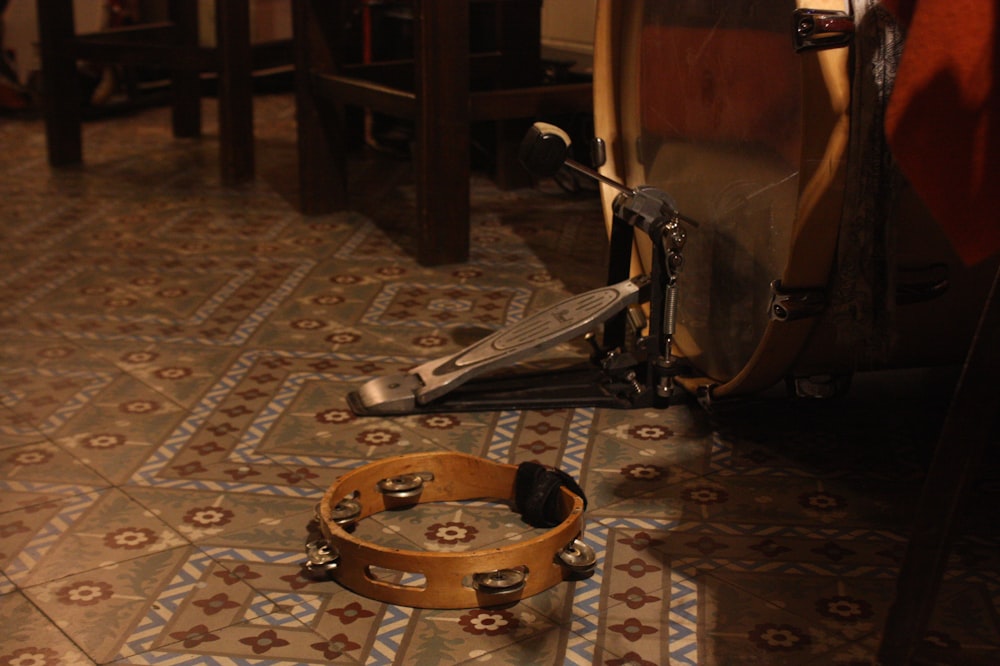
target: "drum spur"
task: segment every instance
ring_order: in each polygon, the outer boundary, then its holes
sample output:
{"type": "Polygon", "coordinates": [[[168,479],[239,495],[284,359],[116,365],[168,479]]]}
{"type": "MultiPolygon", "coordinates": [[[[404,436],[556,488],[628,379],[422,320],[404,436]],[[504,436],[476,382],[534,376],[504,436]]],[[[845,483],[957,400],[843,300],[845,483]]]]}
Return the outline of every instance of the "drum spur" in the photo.
{"type": "Polygon", "coordinates": [[[673,396],[673,377],[681,369],[670,351],[676,295],[676,274],[680,268],[684,234],[679,222],[695,223],[680,216],[669,196],[653,187],[631,189],[567,158],[569,136],[554,126],[536,122],[522,143],[520,158],[536,174],[549,175],[564,164],[621,191],[615,202],[607,286],[574,295],[493,333],[457,352],[419,365],[407,372],[374,378],[347,395],[348,406],[357,416],[396,415],[429,412],[559,408],[582,406],[628,408],[667,405],[673,396]],[[594,349],[589,359],[556,370],[511,372],[513,366],[529,357],[582,335],[594,349]],[[634,228],[652,237],[656,259],[648,275],[629,277],[634,228]],[[642,335],[647,323],[639,304],[649,305],[648,334],[642,335]],[[603,325],[603,340],[599,343],[593,329],[603,325]]]}

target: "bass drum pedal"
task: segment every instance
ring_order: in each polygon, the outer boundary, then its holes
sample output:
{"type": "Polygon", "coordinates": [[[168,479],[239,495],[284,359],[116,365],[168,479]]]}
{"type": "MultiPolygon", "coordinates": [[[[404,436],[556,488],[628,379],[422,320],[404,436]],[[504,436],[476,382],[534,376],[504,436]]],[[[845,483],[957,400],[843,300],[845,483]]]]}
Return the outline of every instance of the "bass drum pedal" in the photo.
{"type": "Polygon", "coordinates": [[[370,380],[347,396],[348,406],[357,415],[394,415],[426,412],[553,408],[576,406],[638,407],[659,404],[672,397],[667,387],[678,370],[670,349],[672,314],[663,310],[676,301],[675,279],[684,238],[677,222],[686,219],[677,212],[670,196],[649,186],[632,190],[568,158],[569,136],[557,127],[537,122],[522,141],[519,158],[535,175],[548,176],[564,165],[613,187],[621,192],[615,202],[608,285],[562,300],[451,355],[424,363],[403,374],[388,375],[370,380]],[[596,350],[588,359],[554,371],[487,374],[510,368],[528,357],[585,334],[596,350]],[[649,234],[663,255],[649,275],[629,277],[634,228],[649,234]],[[628,332],[630,306],[648,302],[651,313],[649,334],[636,330],[628,332]],[[604,327],[603,347],[589,334],[602,323],[604,327]]]}

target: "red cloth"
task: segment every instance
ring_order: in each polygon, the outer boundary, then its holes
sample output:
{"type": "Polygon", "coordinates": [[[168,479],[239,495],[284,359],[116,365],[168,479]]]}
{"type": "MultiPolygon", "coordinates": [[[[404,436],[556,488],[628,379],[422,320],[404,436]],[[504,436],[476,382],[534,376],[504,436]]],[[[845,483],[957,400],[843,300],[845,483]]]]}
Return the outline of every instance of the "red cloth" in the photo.
{"type": "Polygon", "coordinates": [[[908,30],[885,122],[890,148],[904,174],[950,238],[957,252],[967,264],[975,264],[1000,250],[1000,66],[1000,0],[882,0],[908,30]]]}

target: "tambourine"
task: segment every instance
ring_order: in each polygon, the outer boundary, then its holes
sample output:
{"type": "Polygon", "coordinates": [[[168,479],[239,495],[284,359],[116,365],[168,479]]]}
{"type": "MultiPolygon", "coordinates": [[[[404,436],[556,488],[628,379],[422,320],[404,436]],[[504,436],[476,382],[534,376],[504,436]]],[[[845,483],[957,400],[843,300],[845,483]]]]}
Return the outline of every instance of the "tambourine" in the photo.
{"type": "Polygon", "coordinates": [[[582,541],[585,501],[578,486],[566,474],[531,462],[516,466],[459,453],[420,453],[379,460],[347,473],[329,487],[317,508],[317,518],[324,538],[307,542],[305,570],[312,576],[328,578],[361,595],[387,603],[421,608],[450,609],[508,605],[543,591],[563,581],[588,577],[596,568],[596,554],[582,541]],[[551,530],[520,542],[482,550],[455,552],[430,552],[393,548],[362,540],[352,534],[352,526],[375,513],[428,503],[488,499],[505,502],[533,524],[551,526],[551,530]],[[384,571],[399,572],[398,581],[384,571]],[[420,583],[405,584],[410,579],[420,583]]]}

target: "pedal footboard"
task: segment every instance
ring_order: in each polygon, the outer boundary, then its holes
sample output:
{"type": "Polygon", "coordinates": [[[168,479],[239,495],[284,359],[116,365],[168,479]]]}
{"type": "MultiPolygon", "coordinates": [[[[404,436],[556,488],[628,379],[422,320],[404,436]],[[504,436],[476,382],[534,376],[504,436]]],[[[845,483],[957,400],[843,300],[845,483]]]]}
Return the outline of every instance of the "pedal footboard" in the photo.
{"type": "Polygon", "coordinates": [[[648,283],[647,277],[641,276],[570,297],[490,335],[454,354],[427,362],[405,373],[375,378],[365,383],[348,397],[349,403],[356,412],[367,414],[401,414],[417,411],[472,379],[490,371],[510,366],[526,358],[583,334],[640,300],[641,292],[648,283]]]}

